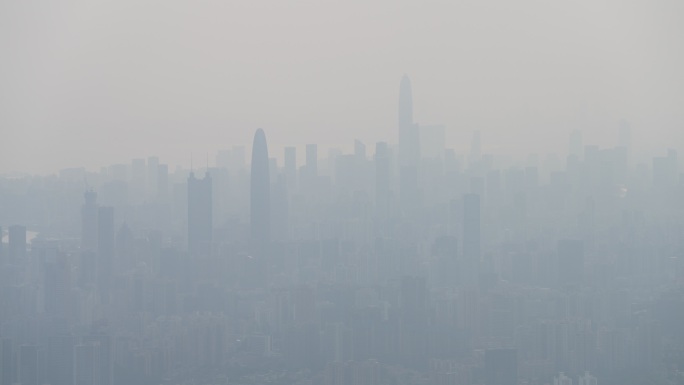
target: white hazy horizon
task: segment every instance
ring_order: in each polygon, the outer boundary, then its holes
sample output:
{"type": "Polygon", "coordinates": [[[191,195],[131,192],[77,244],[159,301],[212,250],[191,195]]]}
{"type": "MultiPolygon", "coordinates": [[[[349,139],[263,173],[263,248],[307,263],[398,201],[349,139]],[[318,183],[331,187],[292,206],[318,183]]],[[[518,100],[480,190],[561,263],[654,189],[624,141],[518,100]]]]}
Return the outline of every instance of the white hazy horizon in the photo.
{"type": "Polygon", "coordinates": [[[249,150],[255,129],[264,128],[271,157],[282,158],[283,146],[298,146],[298,161],[303,161],[305,143],[319,143],[319,156],[324,159],[330,146],[352,151],[354,138],[363,141],[372,155],[375,141],[397,142],[397,103],[401,76],[406,73],[412,81],[415,122],[446,125],[446,145],[462,153],[468,150],[473,129],[482,129],[482,150],[519,156],[528,153],[565,155],[569,132],[582,129],[584,143],[608,147],[617,145],[619,120],[630,122],[634,153],[645,156],[664,155],[666,148],[684,148],[684,2],[672,0],[639,1],[607,0],[552,2],[538,0],[448,1],[209,1],[64,1],[0,1],[0,172],[53,173],[62,168],[79,167],[95,170],[106,165],[154,155],[167,164],[189,166],[191,154],[208,154],[213,164],[216,151],[243,144],[249,150]]]}

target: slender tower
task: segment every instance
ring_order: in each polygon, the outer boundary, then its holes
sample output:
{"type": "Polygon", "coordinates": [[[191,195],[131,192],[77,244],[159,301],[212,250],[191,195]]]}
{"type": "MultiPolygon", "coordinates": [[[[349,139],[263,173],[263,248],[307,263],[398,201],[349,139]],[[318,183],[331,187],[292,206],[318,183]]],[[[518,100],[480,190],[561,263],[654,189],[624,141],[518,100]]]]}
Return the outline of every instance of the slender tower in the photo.
{"type": "Polygon", "coordinates": [[[187,183],[188,193],[188,250],[191,256],[196,257],[207,257],[211,255],[213,226],[212,185],[212,179],[208,171],[203,179],[199,179],[195,177],[194,172],[190,172],[187,183]]]}
{"type": "Polygon", "coordinates": [[[418,125],[413,122],[413,114],[412,91],[410,80],[405,74],[401,81],[400,86],[398,110],[398,133],[399,151],[398,155],[399,175],[399,187],[401,206],[405,211],[415,207],[418,203],[418,169],[420,158],[420,151],[419,130],[418,125]]]}
{"type": "Polygon", "coordinates": [[[476,194],[465,194],[463,197],[463,251],[462,274],[463,282],[467,288],[476,288],[479,284],[480,263],[481,255],[481,215],[480,196],[476,194]]]}
{"type": "Polygon", "coordinates": [[[256,244],[264,244],[270,240],[270,191],[269,162],[267,145],[265,135],[263,129],[258,129],[254,136],[252,152],[251,169],[250,211],[251,217],[251,241],[256,244]]]}

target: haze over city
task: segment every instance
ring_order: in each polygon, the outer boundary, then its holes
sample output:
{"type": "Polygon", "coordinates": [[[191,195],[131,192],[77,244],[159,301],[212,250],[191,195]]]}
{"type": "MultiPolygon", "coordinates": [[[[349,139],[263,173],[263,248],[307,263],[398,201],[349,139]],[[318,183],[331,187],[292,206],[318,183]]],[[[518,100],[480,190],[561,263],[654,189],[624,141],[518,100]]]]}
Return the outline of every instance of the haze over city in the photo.
{"type": "Polygon", "coordinates": [[[684,2],[672,1],[436,1],[142,1],[92,2],[0,1],[0,288],[0,385],[684,385],[684,54],[684,2]]]}
{"type": "Polygon", "coordinates": [[[86,3],[72,0],[57,3],[4,1],[0,6],[0,85],[0,123],[3,139],[0,143],[0,172],[54,173],[61,168],[86,166],[90,171],[124,159],[157,154],[173,165],[189,166],[191,154],[212,154],[224,146],[247,145],[256,126],[268,129],[272,150],[307,142],[350,150],[354,138],[370,143],[383,140],[394,143],[396,80],[406,73],[414,80],[416,121],[422,124],[445,124],[447,146],[466,151],[472,130],[482,129],[485,148],[523,158],[529,153],[544,155],[564,149],[566,132],[583,128],[585,139],[605,147],[613,143],[618,122],[626,119],[634,129],[635,154],[647,158],[663,145],[681,147],[684,95],[683,3],[676,1],[585,1],[554,3],[533,0],[476,2],[410,1],[335,2],[281,1],[229,2],[131,1],[86,3]]]}

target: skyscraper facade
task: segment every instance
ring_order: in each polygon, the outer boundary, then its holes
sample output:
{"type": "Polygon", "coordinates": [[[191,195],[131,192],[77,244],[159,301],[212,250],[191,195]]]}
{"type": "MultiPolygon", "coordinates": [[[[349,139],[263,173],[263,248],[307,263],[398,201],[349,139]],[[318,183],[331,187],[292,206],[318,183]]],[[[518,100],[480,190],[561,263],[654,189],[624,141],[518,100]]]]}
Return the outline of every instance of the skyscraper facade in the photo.
{"type": "Polygon", "coordinates": [[[251,242],[256,243],[263,244],[269,241],[270,237],[270,188],[269,165],[268,150],[265,135],[263,129],[258,129],[254,136],[252,152],[250,189],[250,230],[251,242]]]}
{"type": "Polygon", "coordinates": [[[384,225],[384,222],[388,219],[390,212],[390,157],[387,143],[383,142],[377,142],[375,150],[375,204],[378,221],[384,225]]]}
{"type": "Polygon", "coordinates": [[[115,249],[114,207],[109,206],[107,207],[100,207],[98,210],[98,241],[97,276],[100,299],[103,303],[108,303],[109,298],[115,249]]]}
{"type": "Polygon", "coordinates": [[[96,202],[97,198],[97,193],[91,190],[84,193],[85,202],[81,209],[81,250],[93,252],[97,250],[97,221],[98,207],[96,202]]]}
{"type": "Polygon", "coordinates": [[[477,194],[466,194],[463,198],[463,263],[461,264],[463,283],[467,286],[472,287],[477,286],[479,281],[481,249],[481,228],[480,205],[480,196],[477,194]]]}
{"type": "Polygon", "coordinates": [[[398,113],[398,130],[399,152],[398,156],[400,200],[402,208],[406,210],[416,206],[418,202],[418,171],[420,159],[420,138],[418,125],[413,122],[413,114],[412,91],[410,80],[405,74],[401,81],[400,86],[398,113]]]}
{"type": "Polygon", "coordinates": [[[296,188],[297,184],[297,176],[296,153],[296,147],[285,147],[284,152],[284,171],[287,185],[288,189],[292,190],[296,188]]]}
{"type": "Polygon", "coordinates": [[[188,195],[188,250],[190,255],[194,257],[205,257],[211,254],[213,227],[212,206],[212,179],[207,171],[203,179],[197,179],[192,171],[187,181],[188,195]]]}
{"type": "Polygon", "coordinates": [[[584,270],[584,244],[582,240],[564,239],[557,242],[557,283],[561,285],[578,285],[583,282],[584,270]]]}

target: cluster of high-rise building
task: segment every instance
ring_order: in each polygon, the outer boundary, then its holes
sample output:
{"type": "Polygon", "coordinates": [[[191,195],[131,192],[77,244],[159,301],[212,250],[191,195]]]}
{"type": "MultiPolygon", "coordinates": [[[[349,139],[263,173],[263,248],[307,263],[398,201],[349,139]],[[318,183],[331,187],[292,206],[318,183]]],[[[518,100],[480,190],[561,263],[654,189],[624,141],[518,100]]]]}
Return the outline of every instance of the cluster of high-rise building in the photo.
{"type": "Polygon", "coordinates": [[[215,166],[172,170],[154,157],[102,168],[99,172],[68,168],[57,175],[0,178],[0,313],[0,385],[163,384],[520,385],[675,384],[684,383],[684,181],[676,151],[665,149],[647,164],[633,159],[628,125],[620,125],[618,145],[605,149],[583,144],[580,130],[570,133],[568,153],[516,161],[482,151],[480,131],[475,131],[468,155],[444,147],[444,126],[414,123],[410,79],[401,79],[398,118],[398,144],[376,143],[372,155],[358,139],[349,155],[333,149],[323,158],[316,144],[306,144],[302,163],[295,145],[284,149],[282,166],[268,151],[266,131],[256,129],[249,164],[244,146],[218,152],[215,166]]]}

